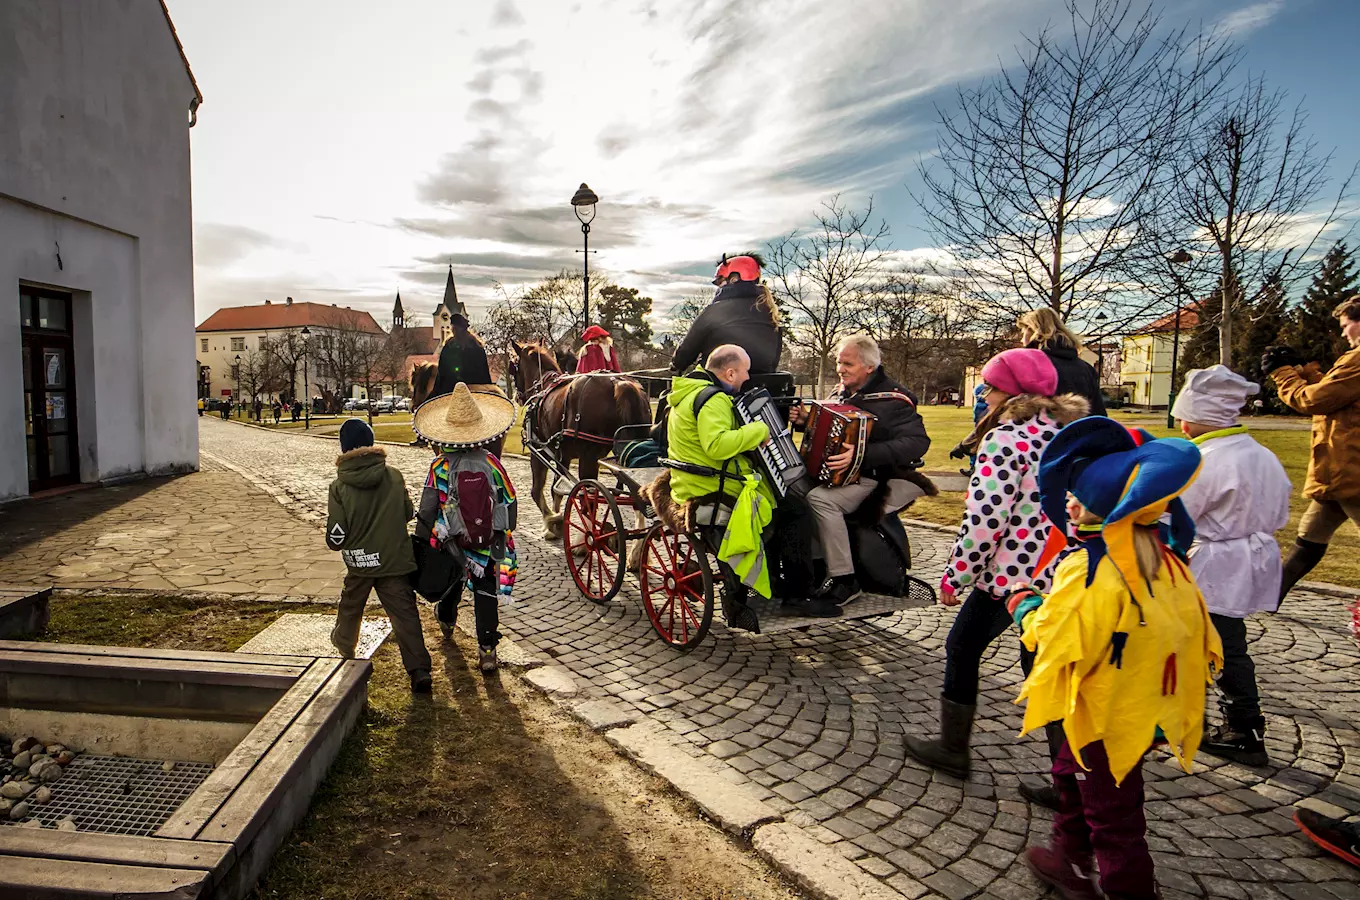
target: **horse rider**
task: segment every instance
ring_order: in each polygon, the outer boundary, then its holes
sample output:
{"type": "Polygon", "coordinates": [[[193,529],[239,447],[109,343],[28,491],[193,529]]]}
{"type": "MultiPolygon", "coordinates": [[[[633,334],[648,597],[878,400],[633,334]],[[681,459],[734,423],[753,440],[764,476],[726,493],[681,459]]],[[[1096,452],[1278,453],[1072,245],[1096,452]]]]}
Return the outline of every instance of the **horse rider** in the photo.
{"type": "Polygon", "coordinates": [[[732,343],[744,349],[750,358],[750,372],[755,375],[777,372],[782,349],[782,336],[779,329],[779,314],[771,292],[760,280],[763,261],[755,252],[735,257],[723,256],[718,264],[713,283],[718,289],[713,300],[698,316],[673,355],[671,371],[677,374],[687,373],[707,359],[716,347],[732,343]]]}
{"type": "MultiPolygon", "coordinates": [[[[924,495],[934,492],[934,486],[914,469],[931,444],[913,394],[887,376],[881,364],[881,350],[871,336],[860,334],[844,338],[837,352],[837,369],[841,381],[826,403],[853,405],[875,416],[857,483],[838,486],[818,485],[806,497],[816,520],[818,541],[826,566],[826,577],[813,596],[838,604],[846,604],[862,593],[855,574],[845,516],[872,502],[879,517],[896,513],[924,495]]],[[[830,457],[827,464],[834,473],[847,469],[854,461],[855,449],[847,449],[830,457]]],[[[809,417],[806,407],[795,406],[790,415],[791,424],[804,425],[809,417]]]]}
{"type": "Polygon", "coordinates": [[[494,385],[490,372],[486,349],[480,338],[471,330],[469,320],[461,314],[451,316],[452,334],[443,346],[439,357],[437,374],[430,396],[435,397],[451,393],[460,381],[472,387],[482,388],[494,385]]]}
{"type": "Polygon", "coordinates": [[[574,372],[580,374],[598,371],[617,373],[622,373],[617,351],[613,347],[611,334],[600,325],[592,325],[582,333],[581,338],[584,344],[577,355],[577,361],[574,372]]]}
{"type": "MultiPolygon", "coordinates": [[[[757,472],[747,454],[770,440],[769,428],[761,421],[738,426],[734,419],[733,400],[749,378],[751,360],[743,348],[730,344],[717,346],[710,354],[705,366],[675,380],[667,400],[672,410],[667,426],[670,459],[725,472],[725,476],[698,474],[677,467],[669,472],[669,501],[661,500],[657,508],[667,510],[690,501],[701,504],[721,490],[735,506],[727,529],[746,527],[740,520],[743,504],[737,499],[748,486],[747,477],[757,472]]],[[[742,572],[737,564],[732,568],[745,584],[782,599],[785,610],[811,616],[834,617],[841,613],[837,606],[807,599],[807,590],[814,580],[811,563],[812,523],[809,508],[791,495],[778,503],[767,479],[761,475],[755,485],[763,512],[769,513],[771,554],[756,554],[768,572],[742,572]]],[[[757,531],[763,530],[759,521],[745,523],[757,531]]]]}

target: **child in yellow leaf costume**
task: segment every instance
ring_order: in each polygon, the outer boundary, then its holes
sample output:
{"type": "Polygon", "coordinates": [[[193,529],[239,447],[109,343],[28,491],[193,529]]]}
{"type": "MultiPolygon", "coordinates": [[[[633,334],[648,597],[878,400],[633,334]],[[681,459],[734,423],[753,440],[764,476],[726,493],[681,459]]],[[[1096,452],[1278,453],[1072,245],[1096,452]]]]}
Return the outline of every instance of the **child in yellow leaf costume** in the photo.
{"type": "Polygon", "coordinates": [[[1024,733],[1061,719],[1067,740],[1052,768],[1059,798],[1051,846],[1028,849],[1025,861],[1037,876],[1069,898],[1098,898],[1092,874],[1093,857],[1099,864],[1101,890],[1111,900],[1140,900],[1157,896],[1143,809],[1142,759],[1155,742],[1163,741],[1188,773],[1202,737],[1205,685],[1222,662],[1221,644],[1184,557],[1195,530],[1178,496],[1194,479],[1201,463],[1198,448],[1188,440],[1143,440],[1108,418],[1092,417],[1069,424],[1046,448],[1040,463],[1039,486],[1043,510],[1054,526],[1036,571],[1065,546],[1069,516],[1078,527],[1078,540],[1060,559],[1047,597],[1029,589],[1011,594],[1007,604],[1036,658],[1019,699],[1026,702],[1024,733]],[[1158,525],[1169,511],[1170,528],[1158,525]]]}

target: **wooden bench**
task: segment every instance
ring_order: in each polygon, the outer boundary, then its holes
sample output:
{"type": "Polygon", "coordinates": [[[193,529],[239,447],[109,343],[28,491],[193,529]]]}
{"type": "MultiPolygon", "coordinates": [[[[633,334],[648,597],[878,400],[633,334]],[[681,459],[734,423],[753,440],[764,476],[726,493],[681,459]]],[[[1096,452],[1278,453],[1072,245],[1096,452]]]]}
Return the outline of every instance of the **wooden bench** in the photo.
{"type": "Polygon", "coordinates": [[[45,630],[50,617],[49,603],[53,587],[37,588],[0,583],[0,640],[32,638],[45,630]]]}

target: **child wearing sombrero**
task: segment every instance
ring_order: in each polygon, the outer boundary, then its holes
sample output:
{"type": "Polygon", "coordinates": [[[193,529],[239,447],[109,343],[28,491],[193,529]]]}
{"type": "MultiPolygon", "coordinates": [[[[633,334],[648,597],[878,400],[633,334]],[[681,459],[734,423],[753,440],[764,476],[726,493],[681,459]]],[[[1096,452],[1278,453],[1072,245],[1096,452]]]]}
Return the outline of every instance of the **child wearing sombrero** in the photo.
{"type": "Polygon", "coordinates": [[[450,394],[430,399],[415,411],[412,425],[417,434],[440,449],[428,472],[417,516],[416,538],[453,553],[463,563],[465,578],[436,604],[436,615],[446,641],[451,637],[464,584],[472,591],[481,672],[496,671],[500,598],[510,594],[517,570],[513,536],[516,519],[515,489],[501,462],[487,447],[508,432],[516,417],[515,404],[498,393],[474,391],[460,381],[450,394]]]}
{"type": "Polygon", "coordinates": [[[1039,474],[1040,505],[1053,526],[1036,570],[1063,551],[1046,596],[1026,587],[1011,594],[1006,603],[1036,659],[1018,699],[1026,702],[1023,734],[1060,719],[1066,739],[1052,770],[1059,797],[1050,846],[1029,848],[1024,859],[1036,876],[1068,898],[1098,898],[1092,861],[1099,862],[1099,887],[1108,898],[1155,898],[1157,890],[1147,841],[1141,766],[1148,749],[1161,740],[1188,773],[1202,737],[1206,685],[1222,662],[1221,644],[1184,556],[1194,536],[1194,525],[1178,498],[1199,472],[1200,452],[1193,443],[1180,439],[1138,441],[1128,429],[1105,417],[1089,417],[1069,425],[1044,449],[1039,474]],[[1064,550],[1069,519],[1076,525],[1080,540],[1064,550]],[[1170,523],[1166,542],[1158,522],[1169,511],[1170,523]]]}

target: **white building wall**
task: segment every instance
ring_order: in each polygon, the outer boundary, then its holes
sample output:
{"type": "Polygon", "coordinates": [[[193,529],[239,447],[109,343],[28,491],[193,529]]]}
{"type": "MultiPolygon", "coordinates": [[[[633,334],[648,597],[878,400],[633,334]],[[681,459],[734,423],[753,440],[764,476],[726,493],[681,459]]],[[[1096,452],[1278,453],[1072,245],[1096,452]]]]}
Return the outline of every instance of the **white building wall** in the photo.
{"type": "Polygon", "coordinates": [[[0,10],[0,256],[0,499],[28,493],[23,439],[18,304],[18,280],[89,294],[76,296],[76,370],[79,390],[78,404],[83,481],[141,470],[151,474],[196,469],[195,363],[189,340],[194,324],[188,105],[196,94],[158,0],[4,0],[0,10]],[[85,416],[87,400],[98,410],[85,416]]]}

